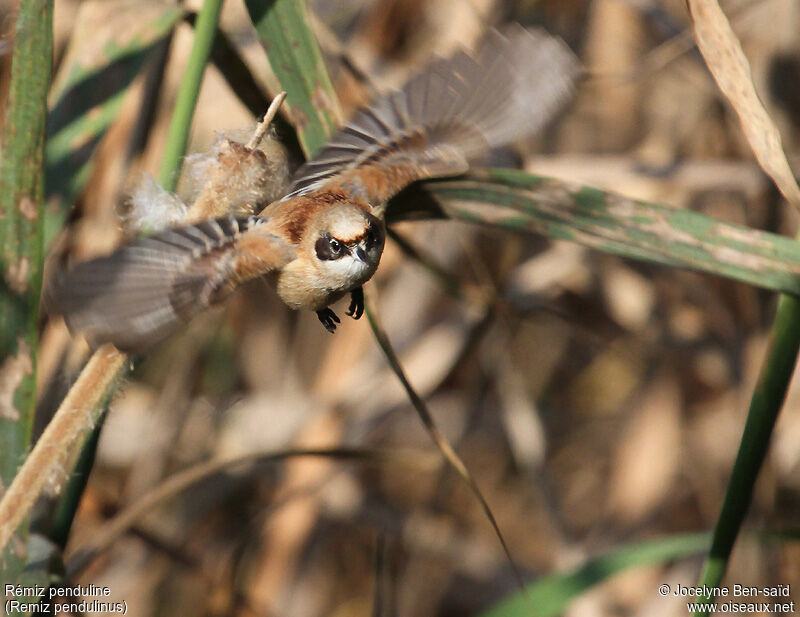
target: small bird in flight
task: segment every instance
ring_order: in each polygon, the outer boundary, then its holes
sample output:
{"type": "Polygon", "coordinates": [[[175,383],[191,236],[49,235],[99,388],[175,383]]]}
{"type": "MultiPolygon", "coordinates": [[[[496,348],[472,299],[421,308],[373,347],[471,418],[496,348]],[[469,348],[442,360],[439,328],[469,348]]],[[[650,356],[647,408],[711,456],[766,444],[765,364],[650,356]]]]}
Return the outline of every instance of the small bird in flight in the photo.
{"type": "Polygon", "coordinates": [[[531,31],[518,26],[503,33],[491,31],[477,53],[462,52],[433,62],[398,91],[379,96],[370,106],[359,111],[339,133],[296,173],[287,194],[254,216],[238,218],[233,215],[169,229],[130,242],[109,255],[84,262],[54,278],[45,294],[49,310],[63,315],[71,332],[83,332],[93,346],[108,342],[125,351],[140,351],[168,336],[195,314],[218,302],[245,281],[266,276],[288,307],[315,311],[323,325],[332,333],[340,320],[329,306],[350,292],[351,302],[347,314],[357,319],[363,314],[363,286],[376,272],[386,239],[383,217],[388,200],[414,181],[465,173],[469,160],[491,149],[530,135],[547,123],[571,95],[579,66],[565,43],[539,30],[531,31]]]}

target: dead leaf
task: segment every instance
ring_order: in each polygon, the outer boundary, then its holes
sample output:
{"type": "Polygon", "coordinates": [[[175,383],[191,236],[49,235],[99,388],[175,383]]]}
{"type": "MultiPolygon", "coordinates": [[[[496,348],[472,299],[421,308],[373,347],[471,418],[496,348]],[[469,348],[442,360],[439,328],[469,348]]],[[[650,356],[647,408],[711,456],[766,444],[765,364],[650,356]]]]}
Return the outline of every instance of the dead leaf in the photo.
{"type": "Polygon", "coordinates": [[[784,152],[779,132],[760,100],[754,86],[750,66],[737,37],[716,0],[688,0],[698,46],[718,86],[738,114],[744,133],[760,165],[773,180],[786,199],[796,208],[800,209],[800,190],[794,178],[784,152]]]}

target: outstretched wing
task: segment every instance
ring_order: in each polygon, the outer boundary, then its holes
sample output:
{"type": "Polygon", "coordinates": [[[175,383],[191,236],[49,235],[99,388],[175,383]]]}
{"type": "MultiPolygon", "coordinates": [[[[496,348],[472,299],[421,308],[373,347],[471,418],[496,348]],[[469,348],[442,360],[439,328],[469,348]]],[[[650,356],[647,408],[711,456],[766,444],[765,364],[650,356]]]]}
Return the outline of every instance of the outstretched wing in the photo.
{"type": "Polygon", "coordinates": [[[530,135],[541,128],[570,97],[578,70],[577,59],[563,42],[540,30],[530,31],[516,25],[503,34],[492,30],[477,55],[460,52],[449,58],[436,61],[408,82],[401,90],[381,96],[370,106],[360,111],[314,158],[299,169],[284,199],[314,191],[337,174],[366,165],[381,164],[385,170],[396,161],[419,169],[418,178],[447,175],[466,171],[466,161],[490,149],[530,135]]]}
{"type": "Polygon", "coordinates": [[[282,266],[289,258],[287,247],[277,238],[259,230],[265,221],[256,217],[238,218],[230,216],[193,225],[169,229],[123,246],[110,255],[81,263],[55,277],[45,292],[45,303],[49,310],[63,315],[71,331],[84,333],[92,345],[109,342],[126,351],[139,351],[165,338],[191,317],[223,297],[239,283],[282,266]],[[239,251],[243,239],[258,239],[258,264],[251,263],[253,251],[239,251]]]}

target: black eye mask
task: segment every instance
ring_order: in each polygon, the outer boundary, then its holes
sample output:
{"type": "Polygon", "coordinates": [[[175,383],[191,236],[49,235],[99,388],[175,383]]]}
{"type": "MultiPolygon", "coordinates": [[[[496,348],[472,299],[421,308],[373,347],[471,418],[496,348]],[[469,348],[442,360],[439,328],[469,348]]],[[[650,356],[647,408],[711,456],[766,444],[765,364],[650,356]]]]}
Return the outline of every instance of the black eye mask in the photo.
{"type": "Polygon", "coordinates": [[[348,253],[348,252],[344,244],[338,240],[328,235],[326,235],[319,238],[315,244],[315,250],[317,258],[324,261],[331,260],[335,260],[339,259],[348,253]]]}

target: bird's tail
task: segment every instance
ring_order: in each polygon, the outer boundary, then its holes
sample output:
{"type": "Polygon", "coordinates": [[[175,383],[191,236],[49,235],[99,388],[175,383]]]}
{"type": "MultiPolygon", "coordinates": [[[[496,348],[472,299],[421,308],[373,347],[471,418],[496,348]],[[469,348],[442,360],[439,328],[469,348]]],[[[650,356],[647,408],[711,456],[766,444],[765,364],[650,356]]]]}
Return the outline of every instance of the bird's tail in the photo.
{"type": "Polygon", "coordinates": [[[358,112],[346,126],[309,162],[299,169],[289,189],[288,197],[313,191],[337,174],[366,165],[381,164],[385,167],[399,161],[423,168],[420,177],[451,175],[466,171],[466,161],[490,149],[530,135],[542,128],[571,96],[579,65],[574,55],[564,43],[541,30],[527,30],[518,25],[503,32],[491,31],[478,53],[459,52],[448,58],[435,61],[398,91],[381,96],[368,107],[358,112]]]}

